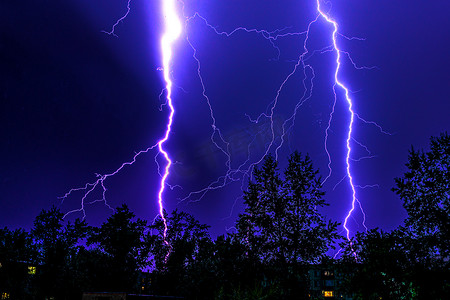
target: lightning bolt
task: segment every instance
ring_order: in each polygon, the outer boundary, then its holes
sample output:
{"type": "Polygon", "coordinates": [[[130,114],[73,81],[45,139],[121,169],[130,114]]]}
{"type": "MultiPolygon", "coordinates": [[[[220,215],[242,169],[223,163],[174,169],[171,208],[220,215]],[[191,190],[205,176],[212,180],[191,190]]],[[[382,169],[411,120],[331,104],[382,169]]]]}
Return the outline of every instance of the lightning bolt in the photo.
{"type": "MultiPolygon", "coordinates": [[[[170,246],[166,239],[167,229],[167,221],[164,214],[163,196],[172,161],[164,146],[170,136],[175,110],[173,104],[172,93],[173,83],[171,77],[171,66],[173,55],[173,47],[178,38],[181,34],[182,30],[181,22],[177,14],[176,0],[162,0],[162,11],[164,18],[164,31],[162,35],[160,43],[162,56],[162,68],[165,87],[162,93],[166,92],[166,104],[169,108],[169,114],[165,134],[156,144],[135,154],[132,160],[122,164],[117,170],[105,175],[97,174],[97,180],[82,187],[72,189],[59,199],[63,201],[73,193],[81,191],[84,193],[81,200],[81,204],[80,208],[69,211],[64,216],[77,212],[81,212],[84,218],[86,217],[85,204],[92,204],[100,201],[105,203],[109,208],[113,210],[106,200],[106,191],[105,182],[108,178],[117,174],[125,167],[134,164],[139,156],[156,148],[160,151],[158,153],[164,157],[166,164],[161,175],[160,187],[158,195],[159,214],[164,222],[164,229],[163,233],[164,241],[170,248],[170,246]],[[99,186],[102,191],[102,198],[87,202],[87,199],[99,186]]],[[[126,13],[113,25],[111,31],[103,31],[103,32],[116,37],[115,28],[130,14],[130,6],[131,0],[128,0],[126,13]]]]}
{"type": "MultiPolygon", "coordinates": [[[[352,214],[355,209],[355,203],[357,202],[355,184],[354,186],[350,162],[352,149],[350,143],[352,139],[353,127],[354,122],[355,114],[353,110],[353,105],[352,100],[349,95],[349,90],[339,79],[339,75],[341,64],[341,51],[338,47],[336,37],[338,33],[338,26],[337,22],[332,19],[326,14],[322,10],[319,0],[316,0],[317,6],[317,10],[322,18],[327,22],[332,25],[333,29],[332,35],[333,47],[336,54],[336,66],[334,74],[335,85],[333,87],[335,102],[337,97],[336,90],[336,86],[339,86],[344,92],[346,101],[348,105],[348,111],[350,115],[350,120],[348,125],[348,129],[346,143],[347,151],[345,159],[346,165],[346,170],[349,183],[352,192],[351,199],[351,208],[348,212],[344,220],[343,228],[344,227],[346,231],[347,240],[350,240],[350,231],[348,227],[348,220],[352,214]]],[[[360,204],[361,209],[362,211],[362,207],[360,204]]]]}
{"type": "Polygon", "coordinates": [[[131,10],[131,0],[128,0],[127,5],[127,9],[124,15],[117,20],[113,25],[110,31],[108,31],[102,30],[102,32],[115,37],[118,37],[116,33],[115,32],[117,26],[125,20],[128,16],[131,10]]]}
{"type": "Polygon", "coordinates": [[[164,215],[163,199],[163,195],[172,161],[163,146],[168,139],[171,131],[175,110],[173,105],[172,92],[173,83],[170,76],[171,74],[171,66],[173,55],[173,48],[174,44],[182,32],[182,26],[179,18],[177,14],[176,4],[176,0],[163,0],[162,2],[165,30],[161,39],[161,45],[163,68],[163,72],[165,84],[167,104],[170,110],[165,135],[158,143],[159,152],[163,155],[167,163],[164,169],[164,172],[160,182],[160,188],[158,195],[159,212],[164,224],[164,230],[163,235],[165,243],[170,246],[166,238],[168,228],[167,225],[167,221],[164,215]]]}
{"type": "MultiPolygon", "coordinates": [[[[379,125],[374,122],[364,120],[355,113],[353,109],[353,103],[349,94],[349,90],[342,82],[339,78],[341,66],[341,58],[342,54],[346,55],[353,66],[357,69],[371,69],[374,67],[360,67],[353,61],[348,52],[343,51],[338,47],[337,40],[338,35],[350,40],[355,39],[362,40],[357,38],[349,38],[343,35],[338,32],[338,24],[328,14],[323,11],[319,0],[316,0],[316,7],[318,15],[314,20],[310,22],[306,31],[295,33],[287,33],[279,34],[280,30],[272,32],[265,30],[251,29],[243,27],[239,27],[229,32],[220,31],[209,23],[204,17],[197,13],[188,19],[189,22],[196,17],[200,18],[202,21],[218,35],[229,37],[239,31],[260,34],[264,38],[270,41],[273,47],[277,50],[279,59],[279,50],[274,41],[281,37],[296,35],[305,35],[305,40],[303,45],[304,51],[299,57],[291,72],[284,79],[276,92],[275,97],[270,106],[269,113],[264,113],[254,120],[250,119],[251,123],[259,123],[263,117],[269,119],[270,125],[271,138],[263,154],[260,159],[250,164],[249,169],[243,170],[240,168],[233,170],[230,167],[230,156],[229,152],[219,146],[214,140],[214,134],[217,129],[213,111],[210,102],[209,98],[206,94],[206,90],[202,76],[200,71],[201,67],[200,62],[196,55],[197,51],[191,42],[188,40],[189,44],[194,52],[193,56],[198,65],[197,73],[202,85],[203,95],[207,102],[210,109],[213,122],[214,131],[211,139],[216,146],[226,154],[228,171],[221,179],[223,180],[222,184],[216,185],[220,180],[215,181],[204,189],[197,192],[191,193],[183,200],[190,198],[194,194],[200,194],[199,200],[209,191],[215,189],[220,188],[226,185],[226,178],[232,178],[232,174],[240,171],[250,177],[251,171],[253,167],[259,164],[267,154],[269,154],[276,141],[274,126],[274,113],[282,91],[287,83],[299,68],[303,69],[303,73],[304,77],[303,81],[304,93],[292,112],[291,116],[284,121],[282,128],[281,142],[275,148],[275,158],[278,159],[278,152],[283,145],[287,134],[294,124],[297,111],[312,95],[314,76],[314,68],[306,62],[310,53],[307,46],[311,26],[321,18],[327,23],[331,25],[333,29],[331,36],[332,45],[318,51],[321,53],[332,51],[336,54],[336,67],[334,71],[334,82],[333,89],[334,99],[327,126],[325,130],[325,151],[328,158],[328,166],[329,172],[323,182],[324,184],[332,174],[331,163],[331,155],[328,150],[328,141],[329,133],[338,96],[337,91],[338,88],[343,91],[347,105],[350,119],[348,125],[347,130],[345,163],[346,165],[346,175],[341,181],[347,178],[351,191],[351,207],[348,211],[345,217],[343,226],[346,232],[346,236],[350,241],[350,230],[348,226],[348,222],[355,209],[356,205],[358,205],[363,215],[363,225],[366,229],[365,222],[366,217],[361,203],[356,196],[356,186],[355,186],[350,163],[352,154],[352,148],[351,143],[354,139],[353,134],[353,130],[355,118],[359,119],[365,123],[377,126],[381,132],[388,134],[379,125]],[[309,79],[309,90],[306,84],[307,76],[306,69],[309,69],[312,74],[309,79]]],[[[367,147],[358,142],[356,143],[368,151],[367,147]]],[[[371,155],[364,158],[371,158],[371,155]]]]}
{"type": "Polygon", "coordinates": [[[109,178],[119,173],[122,169],[135,163],[138,157],[143,154],[147,153],[158,145],[154,145],[146,149],[138,152],[133,156],[131,161],[123,163],[119,168],[112,172],[107,174],[96,174],[97,179],[93,182],[84,184],[86,186],[71,189],[63,196],[58,198],[63,202],[72,194],[78,192],[83,192],[80,208],[68,211],[63,217],[64,218],[73,213],[83,213],[83,219],[86,217],[85,206],[99,202],[103,202],[110,210],[115,211],[107,202],[106,195],[107,189],[105,185],[105,181],[109,178]],[[101,189],[102,198],[91,201],[87,201],[87,199],[97,188],[101,189]]]}
{"type": "MultiPolygon", "coordinates": [[[[387,134],[377,123],[363,119],[354,110],[349,88],[342,83],[340,76],[342,57],[347,58],[355,69],[372,69],[373,67],[358,66],[352,59],[349,53],[342,50],[338,47],[338,36],[350,40],[363,40],[359,38],[347,37],[338,32],[338,23],[329,16],[322,7],[320,0],[316,0],[316,16],[308,25],[306,31],[290,32],[288,27],[270,31],[261,29],[238,27],[228,32],[219,30],[204,17],[197,12],[187,17],[184,11],[185,4],[180,0],[161,0],[162,12],[164,19],[164,30],[161,36],[160,44],[162,57],[162,67],[158,69],[163,72],[165,86],[159,97],[165,97],[164,105],[168,107],[169,113],[165,131],[162,138],[154,145],[135,154],[132,160],[123,164],[113,172],[105,175],[98,174],[96,180],[82,187],[73,189],[63,196],[62,200],[66,199],[73,193],[82,191],[81,208],[69,211],[66,215],[76,212],[82,212],[85,217],[85,205],[101,201],[111,208],[106,201],[106,192],[105,181],[119,172],[125,167],[134,163],[139,156],[152,150],[158,150],[158,154],[164,158],[165,163],[162,169],[155,157],[161,177],[158,195],[159,214],[164,222],[164,242],[170,247],[166,239],[167,229],[167,222],[164,213],[164,193],[168,183],[169,172],[173,162],[164,146],[170,137],[175,111],[173,103],[173,90],[172,69],[174,46],[183,32],[186,41],[192,50],[192,56],[197,64],[197,75],[201,85],[202,95],[210,112],[211,125],[212,131],[210,137],[211,142],[225,157],[225,173],[202,189],[188,193],[179,203],[188,200],[192,202],[199,201],[210,191],[222,188],[234,182],[241,182],[241,189],[245,189],[245,178],[251,178],[253,169],[257,165],[262,162],[265,156],[273,151],[277,159],[280,150],[284,145],[294,125],[297,112],[313,95],[315,73],[312,65],[307,62],[313,55],[331,52],[335,54],[334,82],[333,89],[334,99],[324,133],[324,148],[328,161],[328,173],[323,182],[324,183],[329,179],[332,173],[332,157],[328,149],[328,141],[339,92],[343,92],[348,109],[349,119],[345,141],[346,147],[345,161],[346,167],[346,175],[337,183],[335,187],[346,179],[351,189],[351,207],[347,212],[343,224],[347,239],[350,239],[349,221],[358,205],[363,215],[363,226],[366,217],[356,193],[356,188],[373,187],[374,185],[355,185],[350,162],[374,157],[366,146],[356,140],[353,135],[355,121],[358,120],[365,124],[376,126],[382,133],[387,134]],[[277,54],[272,60],[276,61],[280,59],[280,50],[276,44],[279,39],[295,36],[304,36],[303,45],[303,51],[294,62],[293,67],[280,82],[266,111],[255,118],[246,115],[250,123],[261,127],[249,142],[247,146],[247,158],[238,163],[234,162],[231,153],[232,146],[229,140],[223,135],[215,116],[213,106],[207,93],[207,87],[202,75],[202,66],[193,41],[188,37],[189,25],[195,20],[199,20],[217,35],[226,38],[230,38],[238,32],[257,35],[266,40],[277,54]],[[277,136],[275,128],[275,112],[281,100],[280,96],[286,85],[299,70],[303,71],[302,85],[305,92],[297,100],[295,106],[290,114],[281,124],[281,134],[277,136]],[[311,52],[308,48],[308,44],[311,27],[321,19],[332,27],[331,45],[311,52]],[[255,157],[251,157],[251,148],[256,142],[257,136],[264,136],[267,130],[269,138],[262,152],[255,157]],[[357,159],[352,158],[352,142],[368,151],[368,156],[357,159]],[[102,198],[92,201],[86,200],[97,188],[102,190],[102,198]],[[183,24],[180,19],[185,19],[183,24]]],[[[126,13],[114,23],[111,30],[103,32],[116,37],[115,29],[130,13],[131,0],[128,0],[126,13]]]]}

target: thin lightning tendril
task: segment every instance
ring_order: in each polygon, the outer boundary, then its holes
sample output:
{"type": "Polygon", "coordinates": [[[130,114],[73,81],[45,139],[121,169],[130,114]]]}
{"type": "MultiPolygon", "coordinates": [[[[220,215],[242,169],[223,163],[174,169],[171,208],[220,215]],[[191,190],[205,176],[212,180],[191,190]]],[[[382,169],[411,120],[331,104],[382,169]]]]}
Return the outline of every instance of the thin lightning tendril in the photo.
{"type": "Polygon", "coordinates": [[[102,202],[110,209],[113,211],[115,210],[107,203],[106,196],[107,189],[105,186],[105,182],[108,178],[113,176],[117,174],[124,168],[135,163],[138,157],[142,154],[148,153],[148,152],[153,149],[158,145],[154,145],[144,150],[142,150],[136,153],[131,161],[123,163],[119,168],[112,172],[104,175],[100,174],[96,174],[97,180],[91,183],[88,183],[83,187],[74,188],[70,190],[63,196],[59,198],[63,202],[72,194],[78,192],[82,192],[84,193],[81,200],[81,204],[80,208],[69,211],[62,217],[64,218],[72,213],[81,212],[83,215],[83,220],[86,216],[85,207],[86,204],[92,204],[98,202],[102,202]],[[94,200],[86,203],[87,197],[97,189],[97,187],[100,187],[102,192],[102,198],[100,199],[94,200]]]}
{"type": "Polygon", "coordinates": [[[102,32],[115,37],[118,37],[116,33],[115,32],[116,27],[127,18],[131,10],[130,4],[131,6],[131,0],[128,0],[127,4],[127,8],[126,13],[115,22],[112,27],[110,31],[106,31],[102,30],[102,32]]]}

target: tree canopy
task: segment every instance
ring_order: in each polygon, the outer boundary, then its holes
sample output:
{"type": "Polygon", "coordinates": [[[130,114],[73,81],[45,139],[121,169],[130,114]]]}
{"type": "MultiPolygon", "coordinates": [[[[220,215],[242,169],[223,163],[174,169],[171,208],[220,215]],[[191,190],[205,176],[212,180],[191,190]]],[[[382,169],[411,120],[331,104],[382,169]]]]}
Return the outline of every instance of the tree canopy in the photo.
{"type": "Polygon", "coordinates": [[[375,229],[357,233],[349,242],[337,233],[338,223],[328,219],[320,211],[326,204],[320,177],[309,156],[294,152],[288,159],[286,168],[281,172],[274,157],[269,155],[253,170],[250,182],[243,193],[244,209],[236,221],[236,231],[213,239],[208,232],[209,225],[201,224],[194,216],[182,211],[164,212],[168,230],[164,236],[164,222],[159,215],[151,224],[139,218],[125,205],[120,206],[100,227],[89,226],[84,220],[66,221],[61,211],[55,207],[42,211],[36,218],[31,231],[0,229],[0,294],[3,299],[80,299],[83,292],[90,291],[121,292],[183,297],[187,299],[321,299],[332,294],[336,298],[346,295],[354,299],[446,299],[450,291],[450,240],[449,236],[450,168],[450,137],[447,133],[431,138],[430,151],[411,149],[403,176],[395,179],[394,191],[400,198],[408,214],[404,224],[391,231],[375,229]],[[341,258],[332,258],[326,254],[339,241],[341,258]]]}
{"type": "Polygon", "coordinates": [[[405,222],[412,234],[421,241],[422,244],[429,249],[428,255],[439,254],[442,258],[450,258],[450,137],[446,132],[437,137],[432,137],[429,151],[417,151],[412,148],[410,151],[407,164],[408,171],[401,177],[395,179],[396,187],[392,190],[397,193],[402,201],[404,206],[408,213],[408,216],[405,222]]]}
{"type": "Polygon", "coordinates": [[[321,258],[332,246],[333,241],[338,238],[336,230],[338,224],[330,220],[326,221],[325,217],[319,212],[320,208],[326,205],[318,171],[314,169],[312,162],[308,156],[303,157],[300,153],[295,152],[289,158],[287,167],[284,172],[284,179],[277,168],[278,163],[271,155],[266,158],[261,168],[255,168],[253,173],[254,179],[249,185],[244,194],[245,212],[239,216],[237,223],[238,235],[244,244],[248,245],[250,251],[266,262],[290,263],[297,262],[310,263],[319,262],[321,258]]]}

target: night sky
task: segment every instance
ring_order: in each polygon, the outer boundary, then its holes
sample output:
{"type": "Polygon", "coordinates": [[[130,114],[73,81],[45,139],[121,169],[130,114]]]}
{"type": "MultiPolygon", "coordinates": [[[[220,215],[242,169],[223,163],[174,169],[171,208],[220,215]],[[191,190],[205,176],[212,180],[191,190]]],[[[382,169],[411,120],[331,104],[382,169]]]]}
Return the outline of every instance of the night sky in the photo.
{"type": "MultiPolygon", "coordinates": [[[[63,202],[58,198],[73,188],[95,181],[95,174],[111,173],[137,152],[155,144],[163,134],[168,113],[167,107],[160,108],[164,101],[159,42],[163,26],[159,1],[132,0],[130,15],[115,28],[118,38],[105,33],[127,10],[127,0],[78,0],[56,1],[32,0],[10,1],[0,1],[0,226],[31,228],[34,217],[42,210],[57,205],[64,212],[79,208],[82,193],[74,194],[63,202]]],[[[349,54],[357,66],[377,67],[369,69],[355,69],[344,54],[340,77],[350,89],[355,111],[365,120],[377,122],[388,134],[384,134],[375,126],[356,120],[354,133],[352,170],[357,186],[377,185],[366,189],[357,188],[357,195],[366,212],[366,223],[369,228],[393,229],[406,217],[401,202],[393,192],[394,177],[402,176],[410,147],[427,148],[430,137],[450,129],[450,103],[448,93],[450,85],[450,2],[446,0],[430,1],[360,1],[333,1],[329,13],[339,24],[340,34],[360,39],[349,39],[339,36],[338,46],[349,54]]],[[[165,206],[168,211],[178,208],[191,213],[203,223],[211,225],[213,236],[230,229],[243,207],[240,188],[248,179],[237,174],[234,179],[245,178],[208,193],[200,200],[195,197],[179,202],[191,192],[201,190],[226,172],[226,156],[211,143],[212,121],[197,72],[198,66],[186,37],[196,49],[203,80],[218,126],[230,146],[232,168],[261,158],[269,141],[269,123],[263,117],[258,124],[249,122],[268,110],[282,82],[292,70],[303,49],[305,34],[280,37],[274,43],[279,51],[261,34],[239,31],[229,37],[217,34],[198,17],[191,20],[176,47],[173,65],[175,120],[172,134],[166,147],[176,161],[168,181],[173,188],[164,194],[165,206]]],[[[313,95],[298,109],[295,123],[279,153],[281,169],[285,166],[287,156],[294,150],[309,154],[324,178],[328,173],[324,139],[333,100],[332,91],[335,52],[319,51],[330,45],[331,28],[321,18],[311,29],[308,48],[313,55],[306,61],[314,68],[313,95]]],[[[220,32],[229,32],[238,27],[271,31],[285,29],[279,33],[304,32],[317,13],[314,0],[186,1],[184,14],[191,17],[196,11],[220,32]]],[[[108,202],[113,208],[125,203],[141,218],[151,221],[157,214],[158,169],[154,159],[156,152],[151,150],[106,182],[108,202]]],[[[335,221],[342,221],[350,205],[349,185],[345,177],[345,142],[348,113],[342,93],[339,89],[336,109],[330,129],[328,148],[332,157],[333,173],[324,186],[330,206],[322,212],[335,221]]],[[[309,94],[312,72],[300,70],[291,78],[280,94],[279,103],[274,112],[274,125],[277,135],[305,92],[303,79],[309,94]]],[[[100,225],[112,212],[103,203],[86,206],[87,221],[93,225],[100,225]]],[[[357,212],[350,224],[352,231],[363,230],[361,213],[357,212]]],[[[68,219],[83,216],[73,213],[68,219]]]]}

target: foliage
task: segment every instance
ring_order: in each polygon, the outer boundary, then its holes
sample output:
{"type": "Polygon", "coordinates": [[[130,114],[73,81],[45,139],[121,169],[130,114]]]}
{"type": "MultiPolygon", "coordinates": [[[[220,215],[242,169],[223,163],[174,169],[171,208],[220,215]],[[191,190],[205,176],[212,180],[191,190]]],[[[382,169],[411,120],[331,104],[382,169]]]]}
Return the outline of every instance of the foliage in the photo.
{"type": "Polygon", "coordinates": [[[339,237],[336,232],[337,223],[330,221],[326,222],[324,217],[319,213],[318,209],[326,205],[321,188],[321,181],[308,156],[304,157],[296,152],[290,156],[287,167],[284,173],[284,181],[281,177],[277,168],[277,163],[271,155],[266,158],[261,169],[256,168],[254,172],[254,182],[250,182],[247,190],[244,194],[245,212],[239,216],[237,224],[238,236],[248,247],[250,252],[258,256],[263,262],[270,263],[276,262],[281,264],[296,263],[311,263],[318,262],[332,245],[333,240],[339,237]]]}
{"type": "Polygon", "coordinates": [[[100,228],[95,228],[88,240],[89,245],[95,245],[98,252],[91,253],[97,256],[105,255],[104,260],[105,260],[109,271],[107,277],[109,284],[109,290],[125,292],[130,292],[136,289],[139,268],[145,266],[149,252],[145,245],[143,238],[146,227],[146,222],[140,219],[134,220],[135,216],[126,205],[117,208],[115,213],[108,218],[106,222],[102,224],[100,228]]]}
{"type": "Polygon", "coordinates": [[[169,217],[166,213],[167,229],[166,235],[164,238],[164,231],[165,227],[162,218],[158,218],[153,225],[149,226],[151,230],[155,230],[158,234],[150,236],[149,241],[154,259],[155,272],[156,276],[155,281],[155,291],[162,293],[169,291],[173,294],[185,294],[187,290],[191,290],[191,281],[188,275],[189,271],[196,260],[202,255],[203,249],[208,246],[211,242],[208,231],[208,226],[201,224],[192,216],[186,213],[175,210],[169,217]]]}
{"type": "Polygon", "coordinates": [[[416,299],[416,288],[413,282],[410,265],[410,258],[408,254],[405,233],[401,229],[390,232],[385,232],[377,229],[373,229],[366,232],[359,232],[350,242],[346,242],[343,249],[344,254],[341,267],[343,272],[349,275],[346,278],[346,293],[353,294],[355,299],[416,299]]]}
{"type": "Polygon", "coordinates": [[[449,269],[450,245],[449,231],[450,227],[450,136],[442,133],[439,138],[432,137],[429,152],[412,150],[411,148],[406,166],[408,169],[402,177],[395,179],[396,187],[392,190],[399,195],[408,214],[405,224],[390,232],[384,232],[376,229],[363,233],[358,233],[351,242],[345,245],[344,265],[348,274],[346,288],[353,293],[356,299],[411,299],[446,299],[450,290],[450,273],[449,269]]]}
{"type": "Polygon", "coordinates": [[[37,259],[39,271],[36,277],[37,291],[38,297],[50,296],[61,297],[65,295],[76,295],[82,292],[72,284],[75,280],[76,275],[72,272],[71,267],[74,257],[79,250],[78,242],[82,239],[86,237],[90,229],[85,221],[81,221],[78,219],[73,223],[68,223],[64,225],[63,215],[59,209],[52,207],[49,211],[42,210],[34,221],[34,226],[31,232],[38,250],[38,254],[37,259]]]}
{"type": "Polygon", "coordinates": [[[0,291],[6,291],[10,294],[12,298],[21,299],[25,299],[28,291],[26,287],[32,284],[31,279],[28,275],[28,266],[35,267],[36,265],[36,250],[32,242],[32,239],[30,235],[22,229],[10,230],[8,228],[0,229],[0,291]]]}
{"type": "Polygon", "coordinates": [[[289,157],[288,165],[282,174],[278,169],[278,164],[272,156],[267,156],[262,165],[254,169],[252,179],[243,195],[245,208],[236,223],[236,233],[219,236],[213,241],[209,235],[207,225],[202,224],[191,215],[177,210],[165,215],[166,225],[159,216],[151,225],[139,219],[123,204],[99,227],[90,227],[84,221],[66,222],[58,208],[43,211],[36,217],[32,231],[0,229],[0,292],[8,292],[13,299],[79,299],[83,291],[117,291],[135,293],[145,292],[165,296],[179,296],[189,299],[304,299],[321,295],[321,289],[317,290],[316,280],[326,280],[318,272],[324,268],[339,274],[334,280],[343,280],[342,289],[335,288],[336,295],[346,294],[358,299],[445,299],[450,291],[449,269],[450,136],[444,134],[437,138],[432,138],[429,152],[411,150],[407,165],[408,170],[403,177],[395,179],[396,186],[394,190],[400,197],[408,214],[405,225],[389,232],[376,229],[356,234],[351,241],[341,242],[342,258],[336,261],[325,254],[340,238],[336,231],[337,223],[326,219],[319,211],[326,204],[320,178],[309,157],[295,152],[289,157]],[[313,276],[315,291],[309,288],[309,276],[313,276]],[[151,270],[151,275],[143,275],[143,270],[151,270]],[[37,267],[30,273],[28,266],[37,267]]]}
{"type": "Polygon", "coordinates": [[[408,246],[406,250],[411,258],[411,267],[415,274],[421,274],[415,277],[419,298],[424,299],[428,297],[437,299],[444,298],[450,291],[450,155],[450,137],[446,132],[437,137],[432,137],[429,151],[416,151],[411,148],[406,166],[409,170],[401,177],[395,179],[396,187],[392,190],[397,193],[409,215],[405,221],[408,246]]]}
{"type": "Polygon", "coordinates": [[[189,268],[187,274],[191,281],[190,285],[193,292],[189,294],[190,297],[198,299],[236,299],[240,298],[245,299],[244,294],[252,293],[257,291],[262,295],[266,295],[273,292],[270,288],[264,286],[263,266],[256,260],[249,257],[245,246],[233,235],[222,236],[218,237],[215,241],[209,243],[203,247],[196,260],[189,268]]]}
{"type": "Polygon", "coordinates": [[[237,237],[246,247],[249,257],[254,257],[260,261],[264,275],[269,282],[280,287],[278,297],[284,298],[295,297],[306,297],[308,289],[308,265],[322,261],[328,249],[333,248],[332,242],[339,237],[336,231],[338,223],[325,220],[318,210],[326,205],[320,179],[308,156],[304,157],[299,152],[295,152],[288,158],[288,165],[284,172],[284,179],[278,170],[276,160],[271,156],[267,156],[261,168],[255,168],[253,173],[254,181],[250,182],[248,187],[244,194],[245,212],[239,216],[237,223],[237,237]]]}
{"type": "Polygon", "coordinates": [[[408,213],[408,217],[405,222],[410,232],[419,240],[422,245],[428,249],[427,257],[434,257],[438,254],[442,257],[450,258],[450,136],[446,133],[437,137],[431,137],[430,151],[426,152],[422,151],[416,151],[412,148],[409,154],[407,166],[408,170],[403,177],[395,179],[396,186],[393,190],[400,196],[408,213]]]}

